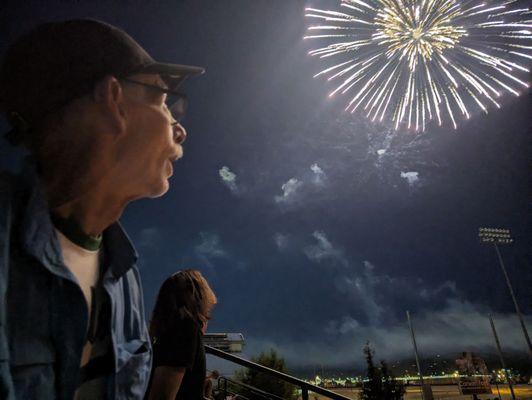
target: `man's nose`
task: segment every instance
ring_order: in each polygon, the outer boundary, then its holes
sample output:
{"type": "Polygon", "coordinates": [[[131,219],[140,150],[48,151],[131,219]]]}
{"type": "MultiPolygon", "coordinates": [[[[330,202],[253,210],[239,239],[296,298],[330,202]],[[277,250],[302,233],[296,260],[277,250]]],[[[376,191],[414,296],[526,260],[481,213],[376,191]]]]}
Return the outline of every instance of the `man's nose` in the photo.
{"type": "Polygon", "coordinates": [[[174,140],[177,144],[181,144],[186,140],[187,134],[185,129],[181,124],[177,123],[176,123],[172,125],[172,127],[174,136],[174,140]]]}

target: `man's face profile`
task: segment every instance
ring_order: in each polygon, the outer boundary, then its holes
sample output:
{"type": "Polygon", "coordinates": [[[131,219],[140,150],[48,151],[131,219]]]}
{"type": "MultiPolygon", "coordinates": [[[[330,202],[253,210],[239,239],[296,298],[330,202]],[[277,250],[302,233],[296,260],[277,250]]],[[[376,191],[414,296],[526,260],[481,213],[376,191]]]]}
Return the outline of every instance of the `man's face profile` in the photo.
{"type": "Polygon", "coordinates": [[[184,128],[176,122],[165,103],[167,93],[173,93],[186,107],[186,97],[175,91],[185,78],[203,74],[204,68],[195,66],[157,62],[132,38],[120,29],[96,20],[83,19],[42,24],[18,39],[10,48],[0,70],[0,89],[2,113],[21,115],[20,120],[11,121],[14,128],[10,141],[27,147],[42,167],[42,179],[46,184],[49,203],[55,205],[70,202],[88,194],[112,198],[111,202],[124,205],[133,200],[144,197],[159,197],[169,189],[168,179],[173,173],[172,163],[183,155],[182,144],[186,135],[184,128]],[[39,63],[28,63],[27,59],[39,59],[39,63]]]}
{"type": "MultiPolygon", "coordinates": [[[[150,88],[125,82],[123,86],[124,92],[124,108],[125,128],[120,151],[128,161],[127,174],[139,197],[157,197],[163,195],[169,188],[168,180],[173,173],[172,163],[182,157],[183,153],[182,143],[186,135],[185,130],[180,124],[176,124],[166,104],[166,94],[150,88]]],[[[130,77],[134,81],[164,88],[167,87],[158,75],[141,74],[130,77]]]]}

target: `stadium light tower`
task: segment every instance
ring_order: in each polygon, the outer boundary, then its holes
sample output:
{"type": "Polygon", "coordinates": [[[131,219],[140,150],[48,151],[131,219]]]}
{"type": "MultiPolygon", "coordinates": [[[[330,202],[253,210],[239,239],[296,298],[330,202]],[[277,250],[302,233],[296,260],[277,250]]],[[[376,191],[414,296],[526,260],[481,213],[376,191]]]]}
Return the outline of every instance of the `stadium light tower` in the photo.
{"type": "Polygon", "coordinates": [[[521,312],[518,304],[508,275],[499,249],[498,245],[506,245],[514,242],[508,229],[492,228],[479,228],[479,238],[481,243],[486,244],[493,244],[502,270],[517,313],[527,344],[530,358],[532,358],[532,344],[521,312]]]}
{"type": "MultiPolygon", "coordinates": [[[[512,399],[516,400],[515,394],[514,392],[512,383],[511,378],[506,367],[499,339],[496,330],[495,325],[493,319],[491,315],[489,315],[490,322],[492,330],[496,343],[497,349],[499,354],[501,365],[504,371],[509,387],[512,399]]],[[[498,385],[497,388],[498,390],[498,385]]]]}
{"type": "Polygon", "coordinates": [[[415,356],[416,363],[418,371],[418,375],[420,380],[421,390],[421,396],[422,400],[425,400],[425,387],[423,377],[419,360],[418,351],[414,333],[413,326],[411,320],[409,311],[407,309],[406,313],[407,319],[409,325],[415,356]]]}

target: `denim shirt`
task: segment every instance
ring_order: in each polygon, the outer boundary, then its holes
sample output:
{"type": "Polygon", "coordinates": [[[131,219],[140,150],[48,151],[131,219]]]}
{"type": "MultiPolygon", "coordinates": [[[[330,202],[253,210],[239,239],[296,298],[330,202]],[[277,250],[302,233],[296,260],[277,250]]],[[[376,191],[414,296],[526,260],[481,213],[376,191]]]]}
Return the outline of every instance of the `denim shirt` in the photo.
{"type": "MultiPolygon", "coordinates": [[[[88,308],[81,289],[76,279],[64,263],[60,246],[52,224],[43,190],[34,168],[30,167],[20,178],[0,177],[0,397],[8,399],[73,399],[78,383],[81,355],[86,339],[88,324],[88,308]],[[11,189],[11,211],[8,204],[6,187],[11,189]]],[[[109,297],[111,305],[111,335],[114,360],[113,372],[107,379],[107,399],[142,399],[149,379],[151,364],[151,347],[144,316],[143,297],[139,274],[136,266],[137,254],[119,223],[115,223],[104,231],[104,241],[109,267],[103,277],[103,286],[109,297]]]]}

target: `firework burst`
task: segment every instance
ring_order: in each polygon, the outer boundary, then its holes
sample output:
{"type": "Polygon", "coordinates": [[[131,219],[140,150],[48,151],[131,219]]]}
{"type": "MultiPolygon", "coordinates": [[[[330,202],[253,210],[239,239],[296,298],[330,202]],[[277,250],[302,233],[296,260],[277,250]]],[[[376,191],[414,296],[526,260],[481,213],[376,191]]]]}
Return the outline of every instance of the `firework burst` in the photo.
{"type": "Polygon", "coordinates": [[[518,96],[521,88],[528,88],[528,65],[532,57],[532,20],[529,8],[519,6],[517,1],[489,2],[446,0],[341,0],[339,10],[306,8],[306,18],[319,24],[310,24],[306,38],[319,41],[320,47],[308,52],[331,63],[314,77],[324,76],[338,84],[329,96],[348,93],[350,97],[346,110],[352,112],[360,108],[373,120],[391,118],[397,130],[401,124],[423,131],[430,120],[436,119],[439,125],[450,120],[456,130],[458,118],[469,118],[472,112],[479,109],[487,113],[490,104],[500,109],[499,97],[506,91],[518,96]]]}

